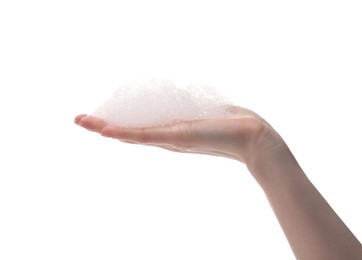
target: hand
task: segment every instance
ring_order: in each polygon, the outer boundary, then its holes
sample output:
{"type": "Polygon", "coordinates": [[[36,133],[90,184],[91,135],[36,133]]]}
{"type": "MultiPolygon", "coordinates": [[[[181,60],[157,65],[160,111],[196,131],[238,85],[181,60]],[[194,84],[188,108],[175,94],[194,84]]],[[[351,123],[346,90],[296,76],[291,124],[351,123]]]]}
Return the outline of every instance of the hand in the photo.
{"type": "Polygon", "coordinates": [[[181,152],[196,153],[221,156],[238,160],[245,163],[256,153],[258,149],[266,149],[275,142],[270,142],[271,133],[276,133],[269,124],[254,112],[237,106],[233,106],[229,108],[232,115],[230,118],[188,121],[177,123],[167,126],[162,126],[142,128],[135,128],[121,127],[109,124],[98,118],[88,115],[80,115],[75,118],[75,123],[91,131],[97,132],[103,136],[117,139],[124,142],[144,144],[164,148],[172,151],[181,152]]]}
{"type": "Polygon", "coordinates": [[[125,142],[137,143],[161,147],[172,151],[198,153],[227,157],[246,163],[247,167],[263,189],[285,233],[295,255],[299,259],[324,259],[362,259],[362,247],[358,240],[341,220],[308,179],[283,140],[266,121],[252,111],[239,107],[234,106],[229,108],[233,116],[228,118],[207,120],[187,121],[166,126],[142,128],[131,128],[121,127],[109,124],[102,120],[89,115],[80,115],[75,118],[75,123],[91,131],[97,132],[104,136],[118,139],[125,142]]]}
{"type": "Polygon", "coordinates": [[[109,124],[101,119],[87,115],[80,115],[75,118],[75,123],[91,131],[97,132],[103,136],[117,139],[124,142],[144,144],[164,148],[173,151],[206,154],[226,157],[238,160],[245,163],[255,152],[255,148],[260,147],[267,148],[269,142],[265,142],[270,133],[274,131],[268,123],[255,113],[244,108],[233,106],[229,108],[233,116],[229,118],[204,120],[186,121],[166,126],[162,126],[142,128],[135,128],[121,127],[109,124]]]}

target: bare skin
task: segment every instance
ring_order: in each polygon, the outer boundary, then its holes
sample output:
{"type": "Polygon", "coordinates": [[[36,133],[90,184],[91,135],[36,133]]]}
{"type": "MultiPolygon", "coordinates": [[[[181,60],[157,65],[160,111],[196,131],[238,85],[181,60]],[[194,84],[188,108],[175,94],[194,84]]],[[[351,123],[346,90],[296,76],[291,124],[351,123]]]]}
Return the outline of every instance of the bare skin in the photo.
{"type": "Polygon", "coordinates": [[[168,126],[143,128],[125,128],[108,124],[102,120],[88,115],[80,115],[75,118],[75,123],[91,131],[97,132],[103,136],[117,139],[124,142],[136,143],[156,146],[178,152],[199,153],[225,157],[237,160],[246,164],[250,172],[263,189],[272,208],[284,232],[297,259],[324,259],[332,260],[337,259],[362,260],[362,245],[333,210],[307,177],[283,140],[271,126],[262,118],[252,111],[239,107],[234,106],[229,108],[235,116],[231,118],[182,122],[168,126]]]}

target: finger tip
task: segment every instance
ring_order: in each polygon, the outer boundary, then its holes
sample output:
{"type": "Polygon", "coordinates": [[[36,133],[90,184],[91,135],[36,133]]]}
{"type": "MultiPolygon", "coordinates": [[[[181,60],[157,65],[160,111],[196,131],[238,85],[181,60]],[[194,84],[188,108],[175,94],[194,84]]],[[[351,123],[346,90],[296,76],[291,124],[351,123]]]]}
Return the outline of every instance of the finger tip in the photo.
{"type": "Polygon", "coordinates": [[[86,114],[81,114],[77,116],[76,116],[74,120],[74,123],[78,124],[79,126],[80,124],[82,119],[86,118],[88,115],[86,114]]]}

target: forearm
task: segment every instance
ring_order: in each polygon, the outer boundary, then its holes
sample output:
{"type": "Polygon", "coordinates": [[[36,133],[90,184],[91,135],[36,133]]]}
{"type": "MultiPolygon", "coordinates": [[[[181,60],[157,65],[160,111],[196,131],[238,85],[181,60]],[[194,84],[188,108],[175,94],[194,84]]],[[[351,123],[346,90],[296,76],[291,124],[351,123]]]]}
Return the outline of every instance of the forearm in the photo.
{"type": "Polygon", "coordinates": [[[288,240],[297,259],[362,259],[362,247],[360,243],[329,205],[314,186],[309,180],[302,170],[286,145],[279,145],[249,162],[247,166],[264,191],[283,230],[288,240]]]}

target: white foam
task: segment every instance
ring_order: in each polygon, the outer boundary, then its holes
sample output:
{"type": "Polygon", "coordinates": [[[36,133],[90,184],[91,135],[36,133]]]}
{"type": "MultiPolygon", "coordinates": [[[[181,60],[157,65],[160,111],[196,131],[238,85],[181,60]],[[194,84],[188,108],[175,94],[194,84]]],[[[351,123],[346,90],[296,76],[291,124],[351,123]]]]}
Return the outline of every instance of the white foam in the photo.
{"type": "Polygon", "coordinates": [[[120,87],[109,100],[102,104],[92,115],[101,118],[109,123],[118,125],[124,127],[145,127],[171,124],[176,122],[193,120],[223,118],[228,115],[227,108],[233,104],[213,87],[197,86],[177,87],[171,80],[164,80],[154,79],[152,80],[133,81],[125,84],[120,87]]]}

